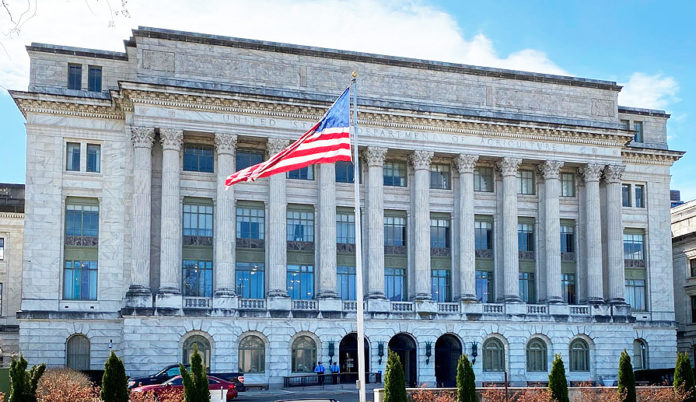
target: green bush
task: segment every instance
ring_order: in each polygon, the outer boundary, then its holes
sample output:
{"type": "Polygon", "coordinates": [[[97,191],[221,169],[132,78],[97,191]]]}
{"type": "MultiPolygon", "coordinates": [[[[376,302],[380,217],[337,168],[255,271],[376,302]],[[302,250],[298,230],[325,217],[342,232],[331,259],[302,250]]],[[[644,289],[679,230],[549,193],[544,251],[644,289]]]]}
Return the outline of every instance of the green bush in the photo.
{"type": "Polygon", "coordinates": [[[184,389],[184,402],[209,402],[211,398],[210,396],[209,385],[205,367],[202,363],[202,358],[195,343],[194,346],[194,352],[191,358],[191,372],[187,371],[185,367],[180,363],[180,370],[183,381],[184,389]]]}
{"type": "Polygon", "coordinates": [[[621,354],[619,362],[618,377],[618,387],[617,392],[623,396],[623,402],[636,402],[636,390],[635,379],[630,357],[625,349],[621,354]]]}
{"type": "Polygon", "coordinates": [[[685,401],[690,402],[696,402],[696,381],[694,377],[694,373],[691,367],[690,359],[687,353],[677,353],[677,358],[675,366],[673,385],[676,391],[682,391],[689,394],[685,401]]]}
{"type": "Polygon", "coordinates": [[[556,354],[549,377],[549,390],[554,401],[563,402],[569,402],[568,390],[564,364],[560,354],[556,354]]]}
{"type": "Polygon", "coordinates": [[[457,388],[457,402],[478,402],[478,398],[476,394],[475,379],[475,375],[471,364],[467,355],[461,355],[458,362],[456,382],[457,388]]]}
{"type": "Polygon", "coordinates": [[[128,382],[123,363],[116,355],[112,350],[105,364],[101,390],[100,397],[104,402],[128,402],[129,398],[129,393],[127,387],[127,382],[128,382]]]}
{"type": "Polygon", "coordinates": [[[9,402],[37,402],[36,391],[38,383],[46,368],[46,364],[42,364],[38,366],[34,365],[30,371],[26,371],[28,364],[21,354],[19,360],[12,358],[10,369],[10,395],[8,399],[9,402]]]}
{"type": "Polygon", "coordinates": [[[394,352],[390,350],[388,356],[385,372],[384,386],[385,392],[384,402],[407,402],[405,379],[403,368],[398,355],[394,352]]]}

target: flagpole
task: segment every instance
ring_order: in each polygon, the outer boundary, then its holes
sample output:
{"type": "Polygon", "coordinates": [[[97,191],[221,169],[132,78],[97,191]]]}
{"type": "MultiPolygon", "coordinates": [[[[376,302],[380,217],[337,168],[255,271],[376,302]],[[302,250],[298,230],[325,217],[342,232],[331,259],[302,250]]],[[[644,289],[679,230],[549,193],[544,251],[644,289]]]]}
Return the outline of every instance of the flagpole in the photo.
{"type": "Polygon", "coordinates": [[[360,172],[359,167],[358,136],[357,89],[357,83],[356,81],[357,73],[353,71],[352,76],[353,112],[353,142],[354,192],[355,237],[356,279],[357,324],[358,377],[359,397],[359,402],[366,402],[365,376],[364,329],[363,282],[362,256],[361,235],[361,220],[360,205],[359,176],[360,172]]]}

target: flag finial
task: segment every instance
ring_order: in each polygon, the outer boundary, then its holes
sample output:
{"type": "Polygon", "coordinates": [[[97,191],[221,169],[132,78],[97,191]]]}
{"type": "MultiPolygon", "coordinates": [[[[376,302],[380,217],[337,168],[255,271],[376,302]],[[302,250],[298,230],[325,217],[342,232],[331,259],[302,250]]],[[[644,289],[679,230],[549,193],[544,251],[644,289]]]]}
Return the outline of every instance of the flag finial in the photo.
{"type": "Polygon", "coordinates": [[[352,72],[352,77],[355,78],[357,77],[357,72],[355,71],[352,72]]]}

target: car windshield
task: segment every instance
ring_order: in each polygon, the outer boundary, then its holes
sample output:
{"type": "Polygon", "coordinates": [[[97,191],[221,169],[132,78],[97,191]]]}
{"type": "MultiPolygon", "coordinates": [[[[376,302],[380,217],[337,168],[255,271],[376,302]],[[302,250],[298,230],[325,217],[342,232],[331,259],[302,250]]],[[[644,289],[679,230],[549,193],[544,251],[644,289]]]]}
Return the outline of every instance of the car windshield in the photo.
{"type": "Polygon", "coordinates": [[[180,375],[180,371],[179,367],[172,367],[166,371],[166,375],[170,377],[180,375]]]}
{"type": "Polygon", "coordinates": [[[169,385],[181,385],[183,384],[183,380],[182,377],[176,377],[165,382],[164,384],[169,385]]]}

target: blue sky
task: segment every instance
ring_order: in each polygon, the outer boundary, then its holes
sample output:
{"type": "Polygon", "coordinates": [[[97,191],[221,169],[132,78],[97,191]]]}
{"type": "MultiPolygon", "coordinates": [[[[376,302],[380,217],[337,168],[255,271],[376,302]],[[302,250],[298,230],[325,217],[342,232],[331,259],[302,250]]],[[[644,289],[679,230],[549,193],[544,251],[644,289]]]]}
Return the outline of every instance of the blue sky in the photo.
{"type": "MultiPolygon", "coordinates": [[[[23,119],[4,89],[26,89],[29,74],[28,59],[22,46],[34,41],[123,51],[123,41],[134,27],[142,25],[353,50],[553,73],[616,81],[626,87],[620,97],[620,104],[664,109],[673,116],[668,123],[669,148],[687,151],[696,148],[696,142],[690,128],[696,123],[696,77],[693,73],[696,62],[696,31],[692,20],[696,10],[695,2],[621,1],[463,1],[295,0],[250,0],[228,1],[202,0],[195,2],[163,0],[132,0],[127,3],[130,17],[126,18],[106,1],[40,1],[18,31],[10,32],[11,23],[6,15],[0,14],[0,158],[0,182],[24,182],[25,138],[23,119]]],[[[672,188],[682,190],[682,199],[696,199],[696,155],[688,154],[673,166],[672,188]]],[[[15,19],[22,13],[23,2],[11,2],[15,19]]]]}

